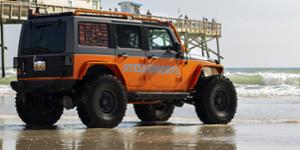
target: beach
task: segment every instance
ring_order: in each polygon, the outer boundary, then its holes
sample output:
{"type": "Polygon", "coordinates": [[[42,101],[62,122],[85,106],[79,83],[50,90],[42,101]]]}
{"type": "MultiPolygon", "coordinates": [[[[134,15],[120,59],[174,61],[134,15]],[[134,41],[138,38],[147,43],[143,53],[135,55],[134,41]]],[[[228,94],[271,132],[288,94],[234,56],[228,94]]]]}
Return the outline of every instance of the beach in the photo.
{"type": "Polygon", "coordinates": [[[215,150],[220,149],[224,150],[265,149],[279,150],[281,149],[296,150],[300,149],[300,99],[272,98],[240,98],[236,116],[230,124],[226,125],[203,125],[196,116],[193,105],[186,105],[181,108],[176,108],[172,118],[167,122],[141,123],[135,115],[131,105],[129,104],[126,116],[121,124],[116,129],[88,129],[82,124],[77,116],[76,110],[66,111],[63,116],[54,127],[47,127],[29,128],[25,126],[16,114],[14,107],[14,96],[11,94],[0,97],[0,144],[3,150],[28,149],[116,149],[121,150],[138,149],[136,150],[157,149],[165,150],[170,149],[192,149],[215,150]]]}
{"type": "Polygon", "coordinates": [[[135,115],[132,105],[128,105],[127,113],[121,124],[117,127],[113,129],[88,129],[83,125],[78,117],[76,109],[65,111],[61,119],[53,127],[42,127],[30,128],[25,126],[18,116],[15,109],[15,93],[9,86],[9,82],[15,79],[15,71],[11,68],[7,68],[8,78],[0,79],[0,150],[39,149],[70,149],[74,150],[85,149],[93,150],[91,149],[144,150],[194,149],[209,150],[251,150],[256,149],[269,150],[300,150],[300,68],[238,68],[226,69],[225,75],[229,77],[234,83],[236,87],[238,95],[238,104],[236,116],[230,124],[226,125],[203,125],[196,115],[194,106],[186,104],[181,108],[176,108],[174,113],[168,122],[163,122],[141,123],[135,115]]]}
{"type": "MultiPolygon", "coordinates": [[[[300,43],[297,39],[300,22],[298,18],[300,1],[163,1],[104,1],[100,0],[86,1],[81,0],[55,1],[30,1],[1,2],[1,68],[0,75],[6,78],[0,78],[0,150],[300,150],[300,66],[299,51],[300,43]],[[10,86],[11,81],[17,81],[17,70],[12,67],[18,68],[18,77],[26,80],[22,86],[13,86],[22,94],[28,94],[27,100],[35,97],[39,102],[42,96],[34,94],[51,93],[44,99],[49,100],[60,98],[66,108],[76,108],[64,112],[59,121],[52,126],[26,126],[17,114],[15,106],[15,93],[10,86]],[[79,106],[81,119],[89,126],[94,126],[112,117],[117,118],[110,122],[104,122],[106,126],[115,123],[124,109],[126,98],[131,102],[135,100],[150,99],[155,101],[176,99],[173,104],[190,103],[176,108],[171,118],[165,122],[141,122],[136,115],[132,105],[127,105],[126,115],[118,126],[112,129],[96,128],[87,128],[78,117],[76,106],[79,106]],[[211,105],[215,105],[213,111],[234,112],[235,101],[227,101],[237,93],[238,104],[235,116],[228,125],[204,125],[197,116],[193,104],[200,104],[201,119],[210,118],[205,122],[225,121],[228,116],[221,119],[206,116],[212,114],[205,109],[211,105]],[[235,94],[231,83],[224,78],[210,79],[205,82],[194,82],[201,71],[200,79],[217,74],[230,79],[236,90],[235,94]],[[206,100],[210,98],[209,103],[198,103],[190,100],[206,100]],[[93,118],[98,115],[97,109],[100,109],[102,118],[93,118]],[[35,84],[34,93],[29,84],[35,84]],[[168,95],[166,91],[177,92],[168,95]],[[204,60],[196,63],[196,59],[204,60]],[[130,95],[125,98],[126,91],[130,95]],[[81,102],[89,104],[84,106],[81,102]]],[[[45,110],[40,114],[48,112],[43,106],[21,105],[29,109],[19,110],[35,117],[30,122],[41,122],[45,117],[36,117],[34,109],[45,110]]],[[[58,117],[61,113],[57,107],[49,111],[55,110],[58,117]]],[[[57,104],[50,101],[47,106],[57,104]]],[[[139,110],[147,113],[147,109],[143,108],[139,110]]],[[[153,118],[148,113],[145,118],[153,118]]],[[[54,115],[44,120],[52,120],[54,115]]],[[[21,118],[29,118],[24,114],[21,118]]],[[[220,117],[225,113],[218,113],[220,117]]]]}

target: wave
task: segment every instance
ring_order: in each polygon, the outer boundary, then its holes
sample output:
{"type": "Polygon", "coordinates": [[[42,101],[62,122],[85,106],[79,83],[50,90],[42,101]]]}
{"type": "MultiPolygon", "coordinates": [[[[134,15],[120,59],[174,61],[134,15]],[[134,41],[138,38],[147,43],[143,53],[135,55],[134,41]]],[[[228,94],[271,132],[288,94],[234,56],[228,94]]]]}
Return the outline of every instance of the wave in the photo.
{"type": "MultiPolygon", "coordinates": [[[[16,70],[13,68],[6,68],[5,70],[6,76],[5,78],[1,78],[2,74],[2,70],[1,72],[0,70],[0,85],[9,85],[11,81],[15,81],[16,79],[16,70]]],[[[1,67],[0,69],[1,70],[1,67]]]]}
{"type": "Polygon", "coordinates": [[[239,97],[276,97],[295,98],[299,98],[300,96],[300,88],[294,87],[296,86],[283,85],[269,86],[251,85],[242,85],[236,84],[236,89],[239,97]]]}
{"type": "Polygon", "coordinates": [[[8,94],[13,94],[16,92],[13,91],[9,85],[1,85],[0,83],[0,96],[8,94]]]}
{"type": "MultiPolygon", "coordinates": [[[[7,68],[5,68],[5,72],[7,76],[16,76],[16,69],[9,67],[7,68]]],[[[1,72],[0,70],[0,75],[2,75],[2,70],[1,72]]],[[[1,67],[0,69],[1,70],[1,67]]]]}
{"type": "Polygon", "coordinates": [[[225,75],[229,77],[235,84],[248,85],[260,85],[264,86],[275,85],[289,85],[293,86],[300,87],[300,74],[286,73],[265,73],[261,72],[255,73],[246,73],[239,72],[235,73],[225,73],[225,75]]]}
{"type": "Polygon", "coordinates": [[[231,79],[235,85],[237,90],[238,95],[244,97],[296,97],[300,97],[300,75],[297,71],[291,72],[292,71],[286,72],[281,72],[278,71],[274,72],[228,72],[224,74],[231,79]]]}

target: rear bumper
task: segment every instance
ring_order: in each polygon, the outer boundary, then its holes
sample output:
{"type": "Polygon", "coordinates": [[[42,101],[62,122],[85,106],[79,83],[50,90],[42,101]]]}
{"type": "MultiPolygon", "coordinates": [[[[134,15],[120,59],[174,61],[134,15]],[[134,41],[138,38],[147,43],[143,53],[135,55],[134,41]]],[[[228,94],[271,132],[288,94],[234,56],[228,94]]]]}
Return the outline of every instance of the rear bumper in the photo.
{"type": "Polygon", "coordinates": [[[39,80],[37,81],[15,81],[11,82],[11,86],[14,91],[21,93],[56,93],[67,92],[72,90],[76,82],[76,80],[39,80]]]}

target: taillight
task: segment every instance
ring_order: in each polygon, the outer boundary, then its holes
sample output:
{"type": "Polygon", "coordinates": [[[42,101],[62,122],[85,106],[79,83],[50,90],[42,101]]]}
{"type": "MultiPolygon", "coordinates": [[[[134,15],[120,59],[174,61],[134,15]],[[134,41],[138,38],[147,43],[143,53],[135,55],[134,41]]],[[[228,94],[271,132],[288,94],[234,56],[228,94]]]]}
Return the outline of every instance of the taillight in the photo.
{"type": "Polygon", "coordinates": [[[65,65],[68,66],[72,66],[73,65],[73,61],[72,56],[65,56],[65,65]]]}
{"type": "Polygon", "coordinates": [[[22,70],[21,69],[17,69],[17,75],[21,75],[22,74],[22,70]]]}
{"type": "Polygon", "coordinates": [[[19,58],[18,57],[14,57],[13,60],[13,67],[15,68],[19,68],[19,58]]]}

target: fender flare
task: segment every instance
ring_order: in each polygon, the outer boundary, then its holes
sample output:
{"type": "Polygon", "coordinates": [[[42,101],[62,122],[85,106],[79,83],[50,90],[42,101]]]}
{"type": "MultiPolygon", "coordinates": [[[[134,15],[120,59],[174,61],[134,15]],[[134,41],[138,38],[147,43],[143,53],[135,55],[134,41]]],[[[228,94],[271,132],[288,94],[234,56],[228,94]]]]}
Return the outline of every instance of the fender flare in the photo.
{"type": "MultiPolygon", "coordinates": [[[[205,68],[212,68],[216,70],[217,72],[217,74],[213,74],[211,75],[223,74],[224,69],[223,66],[219,65],[198,65],[195,70],[189,85],[190,85],[188,89],[191,90],[193,90],[197,84],[199,79],[205,68]]],[[[208,77],[210,76],[206,76],[204,77],[208,77]]]]}
{"type": "Polygon", "coordinates": [[[123,84],[126,85],[126,82],[120,69],[116,64],[108,62],[94,61],[89,61],[91,62],[86,62],[83,64],[79,70],[78,79],[80,80],[84,79],[83,78],[86,74],[89,68],[96,65],[101,65],[106,67],[110,69],[123,84]]]}

